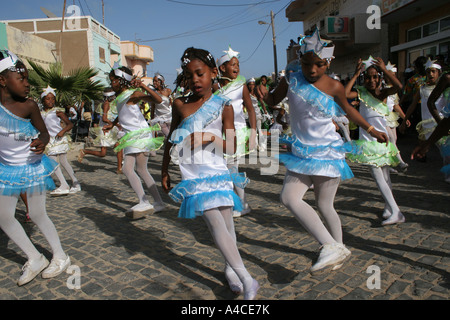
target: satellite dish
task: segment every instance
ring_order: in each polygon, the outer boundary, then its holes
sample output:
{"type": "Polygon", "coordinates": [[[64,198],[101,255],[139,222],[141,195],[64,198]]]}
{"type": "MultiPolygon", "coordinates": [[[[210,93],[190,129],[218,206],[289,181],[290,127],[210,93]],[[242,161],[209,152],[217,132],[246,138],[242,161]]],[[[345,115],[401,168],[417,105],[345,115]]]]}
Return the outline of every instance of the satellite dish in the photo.
{"type": "Polygon", "coordinates": [[[48,18],[57,18],[57,15],[56,15],[50,11],[43,7],[40,7],[41,10],[45,13],[48,18]]]}

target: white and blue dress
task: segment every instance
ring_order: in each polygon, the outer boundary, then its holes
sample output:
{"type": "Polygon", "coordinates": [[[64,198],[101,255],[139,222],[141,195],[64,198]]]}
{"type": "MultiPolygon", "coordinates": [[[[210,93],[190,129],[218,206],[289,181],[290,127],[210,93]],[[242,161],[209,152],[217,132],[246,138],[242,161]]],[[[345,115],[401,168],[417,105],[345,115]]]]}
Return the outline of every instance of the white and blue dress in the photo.
{"type": "Polygon", "coordinates": [[[12,113],[1,104],[0,106],[0,194],[8,196],[17,196],[22,193],[33,194],[55,189],[55,185],[51,176],[57,167],[58,163],[42,154],[37,154],[30,149],[31,142],[38,137],[39,131],[31,124],[31,120],[22,118],[17,116],[12,113]]]}
{"type": "MultiPolygon", "coordinates": [[[[442,156],[444,160],[444,165],[440,170],[447,178],[450,177],[450,136],[447,135],[438,141],[438,145],[442,156]]],[[[442,116],[445,118],[450,118],[450,88],[447,88],[443,94],[443,103],[444,107],[441,111],[442,116]]],[[[450,183],[450,178],[449,181],[450,183]]]]}
{"type": "Polygon", "coordinates": [[[291,152],[280,154],[279,159],[289,171],[305,175],[318,176],[324,176],[334,178],[349,179],[354,176],[345,159],[345,154],[349,152],[356,152],[357,150],[352,142],[344,142],[332,121],[333,117],[345,116],[345,112],[336,103],[332,97],[326,94],[307,81],[301,70],[296,72],[288,73],[287,79],[289,86],[287,96],[290,102],[290,122],[292,134],[290,137],[282,137],[281,141],[288,144],[291,148],[291,152]]]}
{"type": "Polygon", "coordinates": [[[182,218],[194,218],[201,215],[207,210],[220,207],[233,207],[233,210],[241,211],[243,207],[240,199],[233,190],[233,183],[242,188],[246,186],[249,181],[243,173],[232,172],[227,168],[227,164],[222,150],[215,148],[213,143],[191,150],[190,143],[190,135],[195,132],[207,132],[222,137],[222,113],[225,106],[230,104],[229,99],[219,95],[212,95],[197,111],[181,121],[177,129],[173,131],[169,141],[174,144],[174,150],[177,154],[179,166],[183,180],[171,190],[169,195],[176,202],[181,203],[178,216],[182,218]]]}

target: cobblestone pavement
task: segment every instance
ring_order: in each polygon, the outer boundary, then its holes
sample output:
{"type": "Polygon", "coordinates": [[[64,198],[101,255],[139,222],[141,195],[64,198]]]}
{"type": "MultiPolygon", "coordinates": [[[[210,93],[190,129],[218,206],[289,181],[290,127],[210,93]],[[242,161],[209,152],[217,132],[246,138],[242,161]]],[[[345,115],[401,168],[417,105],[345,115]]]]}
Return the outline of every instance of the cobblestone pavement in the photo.
{"type": "MultiPolygon", "coordinates": [[[[248,270],[261,283],[258,299],[275,300],[317,299],[322,300],[448,300],[450,284],[449,197],[450,185],[445,183],[439,170],[443,163],[436,148],[429,153],[427,163],[411,162],[407,174],[392,174],[392,180],[395,197],[407,220],[405,224],[381,227],[383,204],[381,195],[365,166],[350,164],[356,178],[342,182],[336,197],[335,206],[341,217],[344,233],[344,241],[353,254],[340,270],[311,276],[309,269],[317,257],[319,245],[300,225],[288,210],[280,204],[279,197],[285,172],[282,165],[275,175],[261,175],[262,164],[255,165],[245,164],[239,167],[252,179],[246,191],[253,212],[235,220],[239,248],[248,270]]],[[[139,220],[129,220],[123,213],[138,201],[124,175],[116,175],[116,157],[110,149],[105,159],[87,155],[81,165],[75,160],[75,149],[70,155],[75,172],[82,185],[82,192],[64,197],[47,198],[48,213],[57,228],[64,248],[71,257],[74,266],[69,272],[52,279],[37,278],[21,288],[15,284],[25,260],[24,254],[0,230],[0,299],[39,300],[142,300],[146,299],[183,300],[241,300],[230,292],[223,274],[224,263],[202,219],[186,220],[177,218],[178,206],[163,193],[168,209],[139,220]]],[[[51,255],[49,246],[35,225],[22,222],[25,229],[40,251],[50,259],[51,255]]],[[[160,166],[163,154],[161,149],[149,162],[150,171],[160,187],[160,166]]],[[[413,138],[405,137],[398,142],[404,159],[408,159],[415,142],[413,138]]],[[[19,202],[16,217],[23,222],[25,209],[23,203],[19,202]]],[[[176,167],[171,166],[172,183],[179,181],[180,176],[176,167]]],[[[305,200],[314,205],[314,191],[308,191],[305,200]]]]}

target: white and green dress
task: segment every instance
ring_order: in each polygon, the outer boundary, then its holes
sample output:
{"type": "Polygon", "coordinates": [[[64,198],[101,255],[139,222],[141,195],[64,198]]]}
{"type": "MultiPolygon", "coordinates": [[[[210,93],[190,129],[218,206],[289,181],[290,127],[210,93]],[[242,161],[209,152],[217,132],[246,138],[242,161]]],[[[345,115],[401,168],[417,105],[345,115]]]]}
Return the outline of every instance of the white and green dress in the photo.
{"type": "MultiPolygon", "coordinates": [[[[359,139],[354,142],[362,149],[362,153],[356,154],[351,153],[346,156],[350,161],[379,167],[388,166],[396,167],[399,163],[399,159],[396,157],[399,152],[398,148],[392,142],[384,143],[379,143],[376,138],[373,137],[363,129],[360,126],[359,131],[359,139]]],[[[365,87],[360,86],[357,87],[360,104],[360,115],[376,130],[388,134],[386,128],[387,124],[387,120],[390,114],[389,108],[387,104],[374,97],[365,87]]]]}
{"type": "Polygon", "coordinates": [[[233,107],[234,113],[234,122],[236,133],[237,146],[235,154],[232,156],[227,157],[229,162],[233,162],[237,158],[244,156],[250,152],[248,147],[248,143],[250,136],[251,130],[247,126],[244,112],[243,95],[243,88],[246,84],[246,79],[242,76],[238,76],[238,77],[221,88],[215,92],[215,95],[222,95],[230,99],[233,107]]]}
{"type": "Polygon", "coordinates": [[[148,152],[161,148],[164,142],[164,137],[153,137],[153,132],[161,130],[158,124],[150,127],[142,113],[138,104],[127,104],[131,96],[137,89],[128,89],[121,93],[116,99],[118,115],[120,124],[125,134],[119,141],[118,145],[114,150],[117,152],[124,149],[124,155],[137,153],[148,152]]]}

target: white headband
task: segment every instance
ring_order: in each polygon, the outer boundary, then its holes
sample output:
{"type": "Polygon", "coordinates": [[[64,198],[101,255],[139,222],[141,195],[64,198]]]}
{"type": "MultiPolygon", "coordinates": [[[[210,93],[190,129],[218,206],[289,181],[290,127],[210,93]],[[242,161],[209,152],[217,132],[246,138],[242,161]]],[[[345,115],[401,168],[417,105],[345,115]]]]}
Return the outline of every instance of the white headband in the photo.
{"type": "Polygon", "coordinates": [[[234,57],[239,58],[239,52],[237,52],[231,49],[230,45],[228,51],[222,51],[225,52],[225,55],[224,55],[217,60],[217,66],[219,66],[219,67],[226,62],[231,60],[234,57]]]}
{"type": "Polygon", "coordinates": [[[436,60],[432,61],[429,57],[428,60],[426,64],[424,65],[426,70],[431,68],[435,68],[440,70],[442,69],[441,65],[440,65],[436,63],[435,64],[436,60]]]}
{"type": "Polygon", "coordinates": [[[7,54],[9,56],[0,61],[0,72],[2,72],[5,70],[15,66],[16,64],[19,60],[17,56],[13,53],[8,50],[2,50],[2,52],[7,54]]]}
{"type": "Polygon", "coordinates": [[[161,80],[161,81],[165,82],[165,80],[163,76],[161,74],[157,73],[155,75],[156,78],[161,80]]]}
{"type": "Polygon", "coordinates": [[[113,68],[115,76],[125,79],[125,80],[130,81],[133,79],[133,76],[126,73],[119,69],[120,67],[118,63],[116,62],[115,61],[113,68]]]}
{"type": "Polygon", "coordinates": [[[103,95],[105,97],[110,97],[115,95],[115,92],[111,91],[113,92],[104,92],[103,95]]]}
{"type": "Polygon", "coordinates": [[[47,86],[47,89],[46,87],[41,95],[41,99],[42,99],[49,94],[52,93],[55,97],[56,99],[56,94],[54,89],[49,86],[47,86]]]}
{"type": "Polygon", "coordinates": [[[256,82],[254,78],[249,78],[251,79],[247,80],[247,84],[250,83],[255,83],[256,82]]]}

